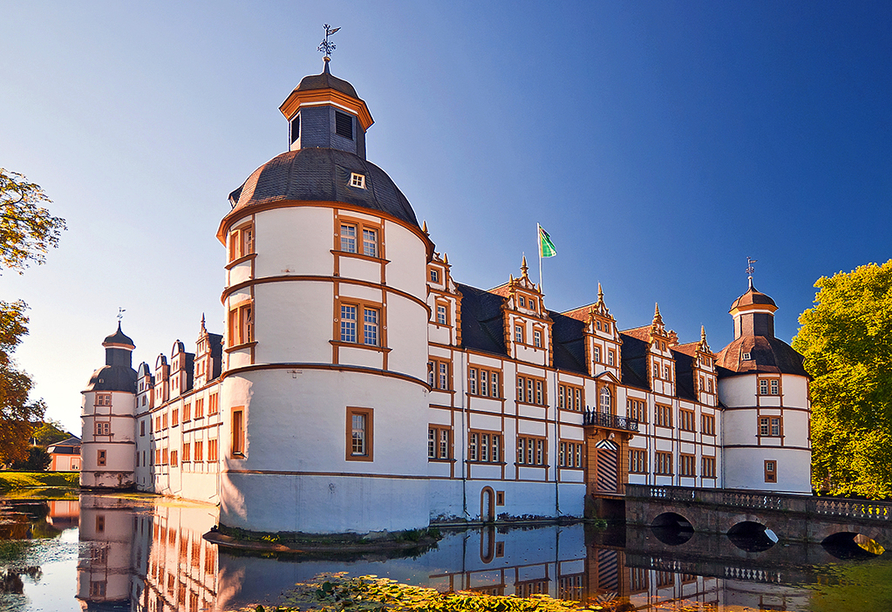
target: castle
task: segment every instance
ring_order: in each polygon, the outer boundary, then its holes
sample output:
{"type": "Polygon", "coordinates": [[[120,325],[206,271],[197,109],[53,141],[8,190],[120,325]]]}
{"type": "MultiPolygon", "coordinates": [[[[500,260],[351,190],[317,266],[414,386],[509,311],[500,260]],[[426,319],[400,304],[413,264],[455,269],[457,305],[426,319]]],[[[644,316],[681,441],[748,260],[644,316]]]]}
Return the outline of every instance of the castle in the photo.
{"type": "Polygon", "coordinates": [[[230,195],[231,210],[222,218],[216,235],[226,249],[224,305],[228,323],[224,336],[208,332],[203,318],[194,354],[177,339],[169,355],[132,369],[133,342],[120,328],[105,339],[106,365],[95,372],[83,394],[82,486],[90,488],[125,488],[218,503],[220,524],[254,530],[320,533],[394,531],[422,528],[434,521],[490,521],[498,518],[583,516],[586,501],[621,500],[625,483],[806,493],[810,492],[809,383],[800,355],[774,335],[774,301],[751,285],[731,306],[735,340],[717,354],[710,349],[705,335],[685,344],[664,324],[658,306],[649,325],[621,331],[599,286],[596,303],[561,313],[548,310],[540,287],[530,279],[525,259],[516,278],[488,291],[457,283],[446,256],[440,256],[404,195],[384,171],[366,160],[366,132],[374,120],[350,83],[331,75],[327,57],[322,74],[305,77],[279,108],[288,122],[291,149],[264,164],[230,195]]]}

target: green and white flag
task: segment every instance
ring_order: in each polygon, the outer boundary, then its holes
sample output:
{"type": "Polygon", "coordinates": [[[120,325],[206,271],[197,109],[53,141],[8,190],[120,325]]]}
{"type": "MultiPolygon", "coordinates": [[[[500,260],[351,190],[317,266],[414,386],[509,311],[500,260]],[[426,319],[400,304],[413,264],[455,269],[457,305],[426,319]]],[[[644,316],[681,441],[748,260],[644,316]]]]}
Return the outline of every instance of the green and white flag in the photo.
{"type": "Polygon", "coordinates": [[[554,257],[557,253],[556,249],[549,235],[543,227],[537,223],[539,242],[539,254],[541,258],[554,257]]]}

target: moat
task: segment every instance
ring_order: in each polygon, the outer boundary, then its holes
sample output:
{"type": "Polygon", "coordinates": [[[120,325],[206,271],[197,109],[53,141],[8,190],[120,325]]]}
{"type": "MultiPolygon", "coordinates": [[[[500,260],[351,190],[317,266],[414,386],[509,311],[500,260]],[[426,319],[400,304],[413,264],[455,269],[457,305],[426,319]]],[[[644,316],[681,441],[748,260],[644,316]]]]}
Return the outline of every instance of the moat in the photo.
{"type": "Polygon", "coordinates": [[[352,575],[372,574],[443,591],[471,590],[489,594],[528,596],[543,593],[555,597],[602,604],[607,610],[713,610],[720,612],[779,610],[810,612],[892,609],[892,553],[848,543],[820,545],[766,539],[764,534],[709,535],[674,529],[610,525],[604,530],[590,524],[551,525],[446,529],[436,547],[411,557],[386,558],[385,553],[368,553],[337,561],[286,556],[232,554],[202,538],[215,523],[215,506],[144,495],[98,495],[73,493],[69,499],[44,500],[0,498],[3,509],[0,524],[0,611],[58,610],[211,611],[236,609],[258,603],[276,603],[283,592],[322,573],[347,571],[352,575]]]}

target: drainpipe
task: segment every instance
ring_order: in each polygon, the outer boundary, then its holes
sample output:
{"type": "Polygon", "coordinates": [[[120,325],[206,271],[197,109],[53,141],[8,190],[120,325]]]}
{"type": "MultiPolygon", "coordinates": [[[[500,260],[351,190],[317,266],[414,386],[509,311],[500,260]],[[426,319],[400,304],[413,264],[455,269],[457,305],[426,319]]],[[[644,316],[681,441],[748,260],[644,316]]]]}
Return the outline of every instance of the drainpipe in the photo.
{"type": "MultiPolygon", "coordinates": [[[[555,487],[555,503],[556,517],[560,517],[561,513],[559,501],[559,467],[558,462],[559,442],[559,411],[556,402],[552,399],[552,406],[554,411],[554,429],[555,433],[553,446],[555,467],[554,471],[555,487]]],[[[552,398],[556,396],[558,391],[558,378],[557,371],[555,368],[553,377],[554,382],[552,398]]]]}
{"type": "Polygon", "coordinates": [[[462,492],[462,509],[466,522],[470,517],[467,508],[467,463],[466,459],[467,447],[466,433],[467,423],[467,400],[465,390],[465,379],[468,374],[466,364],[466,352],[460,351],[457,356],[461,366],[462,375],[460,378],[460,396],[462,418],[461,431],[462,446],[461,447],[461,460],[460,464],[461,468],[462,492]]]}

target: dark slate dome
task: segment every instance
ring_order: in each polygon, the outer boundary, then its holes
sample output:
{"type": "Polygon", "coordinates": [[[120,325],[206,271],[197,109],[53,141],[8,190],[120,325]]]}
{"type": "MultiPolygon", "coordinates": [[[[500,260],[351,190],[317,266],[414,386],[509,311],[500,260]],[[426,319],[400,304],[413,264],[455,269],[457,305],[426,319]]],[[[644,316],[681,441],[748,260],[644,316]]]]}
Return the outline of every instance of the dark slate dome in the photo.
{"type": "Polygon", "coordinates": [[[318,75],[310,75],[303,78],[298,86],[295,90],[299,91],[325,89],[330,88],[345,94],[354,98],[359,98],[353,86],[348,82],[330,74],[327,61],[324,72],[318,75]]]}
{"type": "Polygon", "coordinates": [[[135,348],[135,346],[132,339],[125,335],[122,331],[120,322],[119,321],[117,330],[115,333],[106,337],[103,342],[103,346],[110,344],[123,345],[135,348]]]}
{"type": "Polygon", "coordinates": [[[332,148],[307,148],[280,154],[253,172],[244,184],[229,195],[235,210],[282,201],[327,201],[340,202],[388,214],[418,228],[418,223],[411,205],[393,181],[381,168],[354,154],[332,148]],[[367,189],[350,187],[350,177],[353,172],[365,175],[367,189]]]}
{"type": "Polygon", "coordinates": [[[85,391],[119,391],[132,393],[136,393],[136,373],[132,368],[121,366],[106,365],[94,372],[85,391]]]}
{"type": "Polygon", "coordinates": [[[731,310],[744,306],[757,305],[768,305],[777,308],[776,304],[770,296],[760,292],[751,285],[750,286],[749,290],[744,294],[738,298],[732,303],[731,310]]]}
{"type": "Polygon", "coordinates": [[[808,376],[803,366],[803,357],[790,346],[777,338],[765,336],[744,335],[736,339],[722,350],[717,356],[717,365],[737,374],[759,372],[793,374],[804,376],[808,376]],[[749,359],[744,359],[744,353],[749,353],[749,359]]]}

